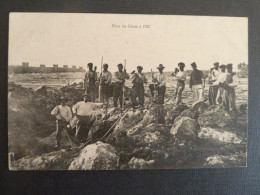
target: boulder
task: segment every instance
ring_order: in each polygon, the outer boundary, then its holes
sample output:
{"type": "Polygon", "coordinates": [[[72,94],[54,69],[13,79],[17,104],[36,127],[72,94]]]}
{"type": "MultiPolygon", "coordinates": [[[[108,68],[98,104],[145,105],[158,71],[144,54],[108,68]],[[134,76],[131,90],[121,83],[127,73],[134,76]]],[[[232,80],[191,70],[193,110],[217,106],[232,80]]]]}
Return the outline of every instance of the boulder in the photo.
{"type": "Polygon", "coordinates": [[[233,126],[232,118],[230,116],[222,107],[218,106],[211,106],[207,108],[204,113],[200,114],[198,121],[199,125],[203,127],[213,127],[211,128],[218,127],[222,128],[225,127],[229,127],[233,126]]]}
{"type": "Polygon", "coordinates": [[[207,157],[203,166],[206,167],[236,167],[240,166],[241,167],[245,167],[246,165],[246,160],[247,156],[246,153],[242,153],[238,152],[230,155],[215,155],[207,157]]]}
{"type": "Polygon", "coordinates": [[[192,138],[196,140],[199,127],[196,121],[197,120],[192,119],[188,117],[180,117],[174,124],[171,129],[170,132],[171,134],[176,136],[176,137],[181,139],[192,138]]]}
{"type": "Polygon", "coordinates": [[[74,160],[69,167],[69,170],[110,170],[117,169],[118,167],[118,160],[119,158],[116,153],[115,148],[110,145],[99,141],[95,143],[87,146],[83,149],[78,157],[74,159],[74,160]]]}
{"type": "Polygon", "coordinates": [[[194,102],[196,103],[192,104],[192,109],[199,114],[204,113],[205,110],[209,107],[208,104],[204,103],[206,102],[200,101],[198,102],[194,102]]]}
{"type": "Polygon", "coordinates": [[[77,150],[68,150],[62,149],[60,150],[32,157],[27,156],[20,159],[15,162],[14,165],[13,169],[18,170],[54,170],[67,169],[71,162],[73,158],[77,155],[78,155],[77,150]]]}
{"type": "Polygon", "coordinates": [[[229,132],[225,130],[215,129],[208,127],[202,127],[201,130],[198,135],[200,139],[212,139],[220,142],[229,143],[238,144],[242,143],[242,140],[238,138],[236,134],[229,132]]]}
{"type": "Polygon", "coordinates": [[[179,116],[184,117],[188,117],[194,119],[198,118],[197,117],[197,113],[192,109],[187,109],[183,111],[182,111],[179,116]]]}
{"type": "Polygon", "coordinates": [[[187,109],[188,109],[187,105],[183,104],[179,105],[178,105],[171,107],[166,107],[167,114],[166,114],[165,118],[166,124],[173,124],[176,117],[177,118],[180,114],[180,113],[187,109]]]}
{"type": "Polygon", "coordinates": [[[114,130],[113,134],[117,134],[118,133],[122,130],[126,130],[133,127],[137,124],[142,120],[144,115],[145,115],[146,111],[139,110],[133,111],[135,110],[129,110],[122,116],[120,120],[115,127],[114,130]]]}
{"type": "Polygon", "coordinates": [[[133,157],[129,162],[128,164],[130,169],[146,169],[151,168],[154,162],[154,160],[145,161],[144,159],[138,158],[133,157]]]}
{"type": "Polygon", "coordinates": [[[148,144],[158,144],[160,141],[160,132],[156,131],[158,132],[153,133],[149,132],[146,132],[143,136],[143,141],[148,144]]]}

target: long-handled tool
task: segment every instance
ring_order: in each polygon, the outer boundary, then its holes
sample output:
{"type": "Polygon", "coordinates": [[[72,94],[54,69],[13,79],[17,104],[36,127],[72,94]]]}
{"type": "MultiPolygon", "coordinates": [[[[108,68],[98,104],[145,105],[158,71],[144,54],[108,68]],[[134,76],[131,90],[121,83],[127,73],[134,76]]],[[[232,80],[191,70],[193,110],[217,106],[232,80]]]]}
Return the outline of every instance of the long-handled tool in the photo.
{"type": "Polygon", "coordinates": [[[103,61],[103,57],[102,55],[101,66],[100,73],[99,86],[99,102],[103,101],[101,99],[102,86],[102,82],[101,84],[102,80],[102,69],[103,61]]]}
{"type": "Polygon", "coordinates": [[[125,86],[126,72],[126,59],[124,62],[124,79],[123,88],[122,101],[122,111],[124,109],[125,99],[125,86]]]}

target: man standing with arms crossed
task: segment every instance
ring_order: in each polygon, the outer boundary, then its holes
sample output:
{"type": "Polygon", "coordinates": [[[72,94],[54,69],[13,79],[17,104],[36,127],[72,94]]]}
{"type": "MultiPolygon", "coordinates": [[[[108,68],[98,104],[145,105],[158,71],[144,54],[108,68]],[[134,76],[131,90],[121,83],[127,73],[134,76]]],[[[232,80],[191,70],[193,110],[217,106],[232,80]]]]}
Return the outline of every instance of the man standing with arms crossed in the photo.
{"type": "Polygon", "coordinates": [[[176,94],[175,100],[175,104],[178,105],[182,102],[182,93],[185,87],[186,74],[184,70],[185,64],[182,62],[178,63],[178,64],[180,71],[177,72],[177,71],[173,74],[171,74],[177,78],[177,86],[175,96],[176,94]]]}
{"type": "Polygon", "coordinates": [[[109,86],[111,82],[112,76],[112,75],[108,70],[108,64],[103,64],[103,70],[99,78],[99,84],[101,88],[101,94],[99,94],[100,98],[100,101],[107,106],[109,105],[109,86]]]}
{"type": "Polygon", "coordinates": [[[114,79],[115,83],[114,84],[113,95],[114,107],[117,107],[118,98],[120,103],[120,108],[122,108],[123,100],[123,92],[124,84],[126,79],[129,79],[129,75],[127,74],[125,68],[123,72],[123,66],[121,63],[116,66],[118,66],[118,70],[114,75],[114,79]]]}

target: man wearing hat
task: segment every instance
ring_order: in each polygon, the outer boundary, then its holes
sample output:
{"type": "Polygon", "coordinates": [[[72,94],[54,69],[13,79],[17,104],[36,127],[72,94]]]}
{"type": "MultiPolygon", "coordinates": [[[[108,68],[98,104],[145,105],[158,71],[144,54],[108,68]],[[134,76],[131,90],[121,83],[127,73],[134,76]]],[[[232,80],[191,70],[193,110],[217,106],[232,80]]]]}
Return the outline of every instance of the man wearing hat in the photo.
{"type": "Polygon", "coordinates": [[[173,74],[171,74],[177,78],[177,84],[175,96],[175,104],[178,105],[182,102],[182,93],[185,87],[186,73],[184,70],[185,66],[186,65],[182,62],[180,62],[179,64],[178,62],[179,71],[175,71],[175,73],[173,74]]]}
{"type": "Polygon", "coordinates": [[[122,108],[122,104],[123,102],[122,100],[123,96],[124,84],[126,79],[129,79],[129,75],[127,74],[125,68],[123,72],[123,66],[121,63],[116,66],[118,66],[118,70],[119,71],[115,72],[113,80],[114,80],[113,96],[114,106],[115,107],[117,107],[118,98],[120,103],[120,108],[122,108]]]}
{"type": "Polygon", "coordinates": [[[97,89],[95,84],[97,80],[96,66],[94,71],[93,68],[93,63],[88,63],[88,66],[89,70],[85,73],[85,77],[84,82],[85,92],[89,94],[90,96],[91,101],[94,102],[95,102],[97,89]]]}
{"type": "Polygon", "coordinates": [[[211,71],[210,69],[209,78],[209,83],[211,84],[209,88],[209,104],[212,105],[216,105],[216,99],[218,91],[218,85],[213,85],[213,81],[214,83],[218,78],[221,72],[220,73],[219,66],[219,62],[215,62],[214,65],[214,67],[211,71]]]}
{"type": "Polygon", "coordinates": [[[81,101],[76,104],[72,107],[73,114],[78,118],[78,121],[76,125],[76,133],[75,135],[77,139],[81,142],[85,142],[87,139],[89,131],[90,128],[93,123],[93,110],[95,103],[89,101],[91,100],[89,95],[85,93],[84,95],[83,93],[83,101],[81,101]]]}
{"type": "Polygon", "coordinates": [[[66,105],[67,100],[68,99],[62,96],[60,99],[61,105],[56,106],[51,112],[51,116],[52,115],[56,116],[56,143],[55,147],[60,147],[61,133],[63,130],[63,129],[67,130],[67,125],[69,125],[70,121],[72,118],[72,114],[71,109],[70,107],[66,105]]]}
{"type": "Polygon", "coordinates": [[[195,101],[194,103],[201,101],[205,101],[204,95],[205,81],[206,76],[203,73],[203,72],[197,69],[197,66],[195,62],[194,61],[191,65],[193,69],[190,76],[190,87],[193,92],[195,101]],[[202,84],[202,79],[204,80],[202,84]]]}
{"type": "Polygon", "coordinates": [[[141,66],[137,66],[137,68],[138,72],[136,74],[134,70],[132,73],[131,80],[133,84],[132,89],[132,94],[131,98],[132,102],[132,106],[134,107],[138,105],[142,107],[144,106],[144,83],[147,84],[147,79],[143,73],[142,74],[143,67],[141,66]],[[136,98],[138,98],[138,102],[137,104],[136,98]]]}
{"type": "Polygon", "coordinates": [[[222,103],[222,99],[223,89],[222,87],[219,87],[219,83],[223,83],[225,82],[227,73],[226,72],[226,65],[220,65],[219,67],[220,71],[220,75],[219,73],[217,80],[214,82],[213,82],[212,86],[217,86],[218,89],[215,101],[217,103],[215,104],[220,104],[222,103]]]}
{"type": "Polygon", "coordinates": [[[237,117],[237,113],[238,113],[236,106],[236,101],[235,88],[237,87],[238,83],[238,78],[236,74],[236,73],[233,72],[233,65],[231,64],[227,64],[226,66],[227,72],[225,81],[219,83],[219,87],[223,88],[222,99],[222,103],[221,103],[225,110],[227,111],[235,118],[237,117]]]}
{"type": "Polygon", "coordinates": [[[163,71],[165,67],[161,64],[158,64],[160,65],[156,68],[159,70],[159,73],[155,74],[155,76],[152,75],[152,82],[156,84],[151,84],[150,83],[149,88],[151,92],[152,97],[154,97],[154,90],[157,90],[158,92],[158,103],[160,104],[164,104],[164,98],[166,90],[166,76],[163,72],[163,71]]]}
{"type": "Polygon", "coordinates": [[[100,92],[99,96],[100,98],[100,103],[101,101],[104,105],[105,101],[107,106],[109,103],[109,86],[111,82],[112,76],[112,75],[108,70],[108,64],[103,64],[103,70],[99,78],[99,84],[101,89],[100,92]]]}

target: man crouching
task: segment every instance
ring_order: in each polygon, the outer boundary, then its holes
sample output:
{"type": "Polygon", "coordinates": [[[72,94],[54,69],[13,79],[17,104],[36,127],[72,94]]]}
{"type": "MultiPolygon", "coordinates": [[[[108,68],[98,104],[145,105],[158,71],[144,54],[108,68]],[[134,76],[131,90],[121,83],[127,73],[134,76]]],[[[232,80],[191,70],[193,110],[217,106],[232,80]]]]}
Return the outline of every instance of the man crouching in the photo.
{"type": "Polygon", "coordinates": [[[93,123],[93,117],[92,112],[94,107],[94,103],[90,101],[92,100],[91,99],[89,95],[85,93],[83,96],[84,101],[81,101],[76,104],[72,107],[73,114],[78,118],[78,121],[76,125],[76,133],[75,135],[78,140],[83,143],[87,141],[88,136],[90,128],[93,123]]]}

